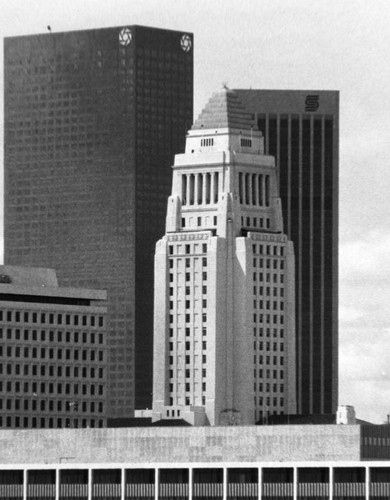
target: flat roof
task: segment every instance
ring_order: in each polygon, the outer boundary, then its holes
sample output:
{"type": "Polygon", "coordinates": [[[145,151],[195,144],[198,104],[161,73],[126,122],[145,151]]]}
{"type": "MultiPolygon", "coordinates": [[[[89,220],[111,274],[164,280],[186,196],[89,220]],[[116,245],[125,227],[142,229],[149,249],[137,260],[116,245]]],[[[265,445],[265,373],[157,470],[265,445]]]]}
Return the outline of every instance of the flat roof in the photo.
{"type": "Polygon", "coordinates": [[[0,430],[1,449],[0,454],[0,463],[15,464],[59,464],[63,457],[71,457],[66,463],[108,464],[113,463],[142,463],[146,464],[163,463],[171,464],[198,463],[221,463],[226,462],[239,464],[260,462],[315,461],[359,461],[361,457],[361,425],[284,425],[282,426],[235,426],[213,427],[146,427],[87,429],[0,430]]]}
{"type": "Polygon", "coordinates": [[[0,301],[12,301],[12,296],[18,297],[18,302],[20,302],[20,296],[29,297],[46,297],[93,300],[102,301],[107,300],[107,292],[104,290],[100,290],[71,287],[59,287],[56,272],[52,269],[4,265],[0,265],[0,301]]]}

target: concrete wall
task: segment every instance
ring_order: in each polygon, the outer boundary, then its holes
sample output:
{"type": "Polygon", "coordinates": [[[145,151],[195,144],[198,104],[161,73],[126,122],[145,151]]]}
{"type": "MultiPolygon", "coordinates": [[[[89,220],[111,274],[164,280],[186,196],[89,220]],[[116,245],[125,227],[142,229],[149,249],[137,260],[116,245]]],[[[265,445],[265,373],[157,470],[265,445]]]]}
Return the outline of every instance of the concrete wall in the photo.
{"type": "Polygon", "coordinates": [[[230,463],[290,461],[343,461],[360,459],[360,425],[338,426],[332,425],[298,426],[267,426],[197,427],[190,428],[180,427],[102,429],[80,429],[8,431],[0,431],[0,464],[17,464],[96,463],[126,463],[130,464],[151,463],[168,463],[225,462],[230,463]]]}

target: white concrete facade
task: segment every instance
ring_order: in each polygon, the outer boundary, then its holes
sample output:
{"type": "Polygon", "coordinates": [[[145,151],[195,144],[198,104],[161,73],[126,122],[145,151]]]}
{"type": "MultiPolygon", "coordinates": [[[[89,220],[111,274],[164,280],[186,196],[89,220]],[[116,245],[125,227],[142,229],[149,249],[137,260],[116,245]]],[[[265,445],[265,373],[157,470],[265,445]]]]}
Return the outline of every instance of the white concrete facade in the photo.
{"type": "Polygon", "coordinates": [[[263,154],[263,140],[260,132],[253,128],[251,116],[242,107],[233,91],[225,89],[213,96],[188,135],[185,154],[176,155],[173,171],[172,193],[168,200],[166,235],[156,244],[155,271],[154,369],[153,405],[154,418],[183,418],[196,425],[248,425],[273,414],[296,413],[295,372],[294,262],[293,246],[284,234],[274,158],[263,154]]]}

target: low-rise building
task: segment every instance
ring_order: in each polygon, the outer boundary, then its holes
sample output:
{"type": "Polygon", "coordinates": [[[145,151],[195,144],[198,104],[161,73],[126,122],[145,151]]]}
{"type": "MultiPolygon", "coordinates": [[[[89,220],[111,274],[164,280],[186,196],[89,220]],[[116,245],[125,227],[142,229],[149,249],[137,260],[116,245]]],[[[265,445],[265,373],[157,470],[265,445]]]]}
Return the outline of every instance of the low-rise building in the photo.
{"type": "Polygon", "coordinates": [[[106,311],[106,291],[59,287],[55,272],[49,269],[0,266],[0,428],[104,427],[106,422],[106,338],[105,333],[106,311]]]}
{"type": "Polygon", "coordinates": [[[183,500],[191,499],[294,500],[388,499],[390,495],[390,425],[289,425],[283,426],[230,426],[118,428],[108,429],[52,429],[0,431],[0,498],[63,500],[67,499],[98,500],[160,499],[183,500]]]}

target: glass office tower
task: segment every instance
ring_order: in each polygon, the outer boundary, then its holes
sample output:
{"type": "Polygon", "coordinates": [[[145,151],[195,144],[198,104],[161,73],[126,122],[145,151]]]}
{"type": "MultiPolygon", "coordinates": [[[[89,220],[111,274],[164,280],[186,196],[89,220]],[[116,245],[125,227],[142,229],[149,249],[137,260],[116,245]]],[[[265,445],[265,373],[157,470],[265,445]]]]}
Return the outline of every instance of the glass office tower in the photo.
{"type": "Polygon", "coordinates": [[[257,123],[265,138],[265,154],[275,156],[278,170],[285,231],[294,244],[296,267],[296,293],[297,385],[298,413],[309,414],[336,413],[338,397],[338,149],[339,127],[339,91],[245,90],[237,90],[240,99],[255,116],[257,123]]]}
{"type": "Polygon", "coordinates": [[[170,192],[173,155],[184,150],[186,132],[192,123],[193,93],[193,35],[188,33],[135,26],[6,38],[4,43],[5,115],[4,123],[5,145],[5,264],[56,268],[61,286],[108,289],[108,312],[109,384],[108,417],[130,416],[134,407],[150,407],[152,398],[153,288],[153,262],[155,242],[164,234],[166,200],[170,192]]]}

